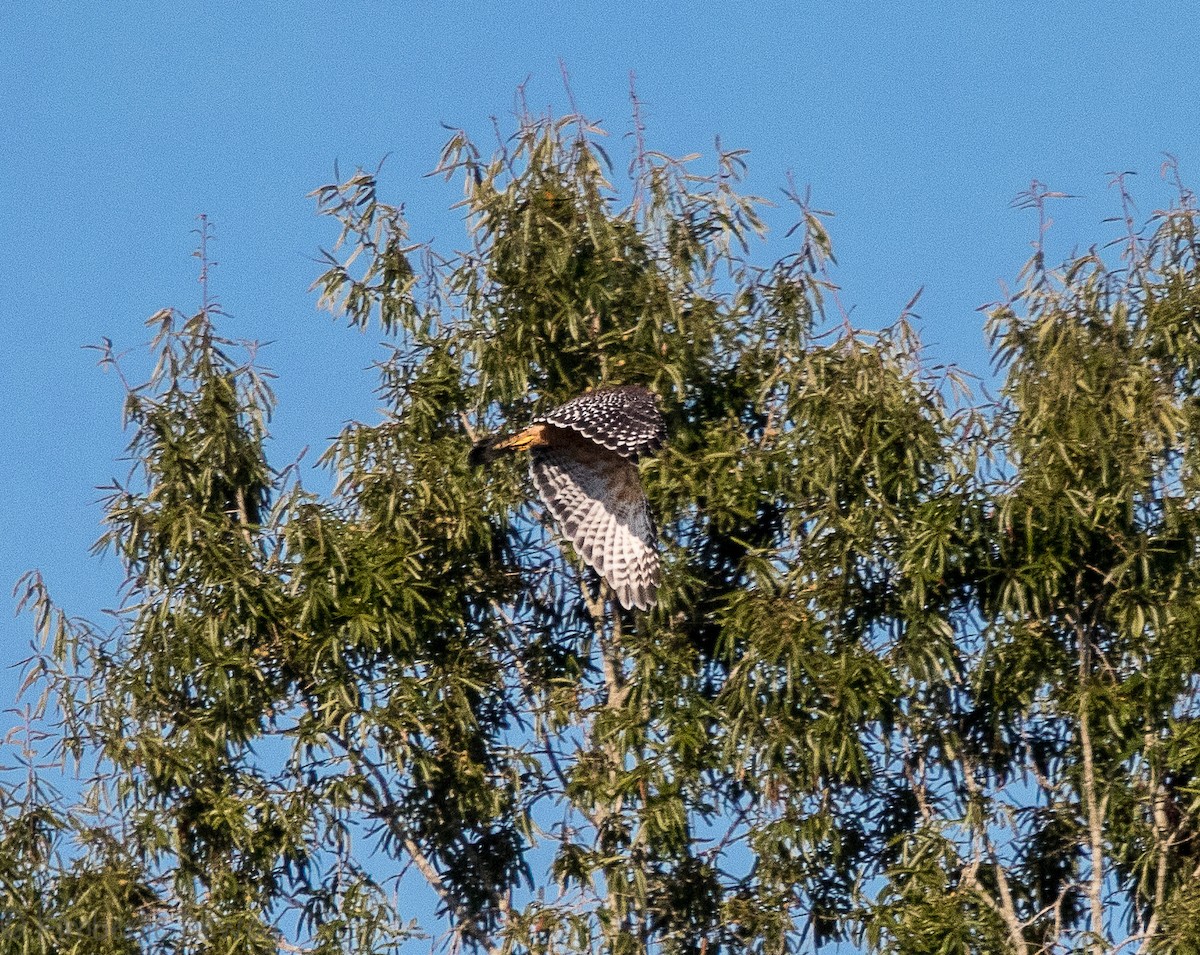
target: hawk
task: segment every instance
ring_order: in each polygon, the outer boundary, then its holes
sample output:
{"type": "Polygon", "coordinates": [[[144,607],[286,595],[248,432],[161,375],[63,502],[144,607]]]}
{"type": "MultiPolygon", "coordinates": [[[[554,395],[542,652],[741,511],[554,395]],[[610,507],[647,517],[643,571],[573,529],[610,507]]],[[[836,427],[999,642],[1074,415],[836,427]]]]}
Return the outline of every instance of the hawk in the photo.
{"type": "Polygon", "coordinates": [[[590,391],[536,418],[525,429],[475,443],[469,461],[478,466],[505,452],[530,451],[530,474],[539,495],[563,535],[572,542],[576,551],[611,587],[622,607],[647,610],[654,606],[660,575],[656,533],[635,463],[640,456],[658,450],[665,437],[665,425],[653,392],[638,386],[621,386],[590,391]]]}

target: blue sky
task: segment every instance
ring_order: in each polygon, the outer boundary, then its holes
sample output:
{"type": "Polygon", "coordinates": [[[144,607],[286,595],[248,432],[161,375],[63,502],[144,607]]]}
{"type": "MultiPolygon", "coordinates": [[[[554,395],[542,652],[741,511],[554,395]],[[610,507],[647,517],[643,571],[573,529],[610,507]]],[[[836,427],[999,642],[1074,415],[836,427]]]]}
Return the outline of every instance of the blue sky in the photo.
{"type": "MultiPolygon", "coordinates": [[[[844,300],[862,325],[888,323],[921,285],[920,328],[934,358],[988,374],[979,305],[995,300],[1029,253],[1035,222],[1008,203],[1035,178],[1080,198],[1056,206],[1051,258],[1115,234],[1100,221],[1118,208],[1105,174],[1130,169],[1142,213],[1165,203],[1169,193],[1157,176],[1164,150],[1177,155],[1186,181],[1200,189],[1200,7],[1195,1],[948,3],[645,3],[551,2],[444,4],[370,1],[56,3],[29,1],[0,10],[0,382],[5,405],[0,456],[0,603],[22,571],[40,567],[60,603],[90,618],[114,603],[120,567],[87,554],[100,531],[97,487],[122,474],[121,386],[83,346],[111,337],[119,350],[138,348],[147,337],[142,321],[165,305],[191,312],[199,305],[193,231],[202,212],[215,223],[213,287],[233,336],[274,341],[261,358],[279,374],[273,456],[280,465],[308,446],[318,453],[348,419],[373,420],[375,336],[351,331],[315,310],[316,252],[335,238],[305,195],[342,171],[388,158],[382,179],[388,200],[405,203],[415,239],[462,247],[458,186],[427,177],[452,124],[489,138],[491,115],[510,130],[515,87],[526,80],[531,107],[567,111],[558,64],[565,62],[580,110],[605,122],[619,156],[629,124],[628,73],[635,71],[652,149],[712,154],[713,138],[751,150],[749,190],[777,199],[788,171],[829,211],[844,300]]],[[[0,615],[0,708],[11,700],[18,676],[4,666],[27,653],[29,618],[0,615]]],[[[782,208],[769,218],[782,231],[791,221],[782,208]]],[[[780,235],[763,255],[786,250],[780,235]]]]}

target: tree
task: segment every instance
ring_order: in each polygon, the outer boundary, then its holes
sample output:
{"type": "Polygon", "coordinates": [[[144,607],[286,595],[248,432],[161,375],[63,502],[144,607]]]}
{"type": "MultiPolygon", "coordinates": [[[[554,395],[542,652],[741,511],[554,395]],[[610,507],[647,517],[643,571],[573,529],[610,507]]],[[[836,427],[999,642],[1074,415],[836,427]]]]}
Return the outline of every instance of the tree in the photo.
{"type": "MultiPolygon", "coordinates": [[[[463,183],[470,249],[447,257],[409,240],[401,209],[378,198],[376,176],[362,171],[313,195],[340,231],[318,283],[322,303],[359,328],[377,324],[394,344],[380,365],[384,420],[349,426],[322,458],[339,480],[327,498],[305,491],[294,468],[273,469],[263,450],[272,401],[265,374],[218,330],[219,308],[154,315],[156,370],[126,396],[134,474],[109,490],[104,541],[128,570],[115,632],[67,617],[34,575],[23,590],[47,644],[31,675],[58,716],[59,750],[93,768],[90,791],[70,810],[30,781],[10,794],[0,855],[0,942],[23,951],[391,952],[419,928],[389,886],[404,871],[435,893],[455,944],[488,952],[796,951],[839,941],[882,952],[1194,951],[1200,948],[1198,663],[1200,290],[1196,209],[1188,192],[1109,255],[1094,250],[1050,270],[1039,247],[1015,296],[990,311],[1003,390],[997,402],[978,402],[953,370],[926,367],[906,316],[874,333],[829,315],[831,247],[821,214],[793,189],[795,252],[765,267],[753,263],[761,201],[738,192],[743,154],[720,150],[712,173],[637,145],[623,199],[597,127],[576,117],[528,118],[492,157],[456,132],[437,171],[463,183]],[[642,383],[660,394],[671,441],[641,472],[664,535],[664,581],[653,613],[623,611],[548,530],[518,462],[468,468],[471,440],[601,384],[642,383]],[[71,834],[105,848],[93,856],[70,851],[71,834]]],[[[1026,199],[1040,210],[1052,195],[1035,185],[1026,199]]]]}

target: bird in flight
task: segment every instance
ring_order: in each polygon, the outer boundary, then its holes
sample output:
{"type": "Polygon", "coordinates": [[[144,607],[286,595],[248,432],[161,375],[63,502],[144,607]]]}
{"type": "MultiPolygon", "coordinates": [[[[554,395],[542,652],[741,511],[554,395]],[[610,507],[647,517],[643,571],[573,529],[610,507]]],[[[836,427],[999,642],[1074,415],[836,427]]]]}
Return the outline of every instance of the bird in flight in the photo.
{"type": "Polygon", "coordinates": [[[639,386],[621,386],[590,391],[536,418],[524,429],[477,442],[471,450],[470,463],[480,466],[504,453],[530,451],[530,473],[538,494],[561,531],[583,559],[609,584],[623,608],[648,610],[655,605],[660,572],[656,532],[635,464],[639,457],[657,450],[665,439],[665,425],[653,392],[639,386]]]}

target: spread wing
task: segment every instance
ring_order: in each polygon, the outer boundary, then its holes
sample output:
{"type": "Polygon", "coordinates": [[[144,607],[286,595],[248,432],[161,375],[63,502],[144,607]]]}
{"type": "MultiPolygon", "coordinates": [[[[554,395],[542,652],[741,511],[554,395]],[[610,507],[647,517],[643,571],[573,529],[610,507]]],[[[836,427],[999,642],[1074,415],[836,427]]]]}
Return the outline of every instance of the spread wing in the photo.
{"type": "Polygon", "coordinates": [[[624,386],[588,392],[535,419],[535,423],[545,423],[574,431],[600,446],[632,460],[658,449],[665,439],[665,425],[653,392],[637,386],[624,386]]]}
{"type": "Polygon", "coordinates": [[[660,574],[655,530],[635,464],[618,454],[580,441],[533,448],[530,471],[539,494],[564,536],[570,540],[584,561],[608,582],[623,607],[649,609],[655,604],[660,574]]]}

